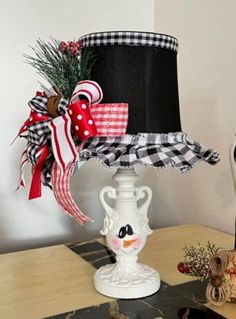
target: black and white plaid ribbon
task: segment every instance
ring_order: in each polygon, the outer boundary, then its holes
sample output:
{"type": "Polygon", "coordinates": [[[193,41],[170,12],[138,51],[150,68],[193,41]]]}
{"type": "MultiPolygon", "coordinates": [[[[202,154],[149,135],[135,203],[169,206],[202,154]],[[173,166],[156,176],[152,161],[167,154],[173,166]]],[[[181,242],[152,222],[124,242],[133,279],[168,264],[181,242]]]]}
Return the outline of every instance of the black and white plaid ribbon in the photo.
{"type": "Polygon", "coordinates": [[[31,126],[29,126],[28,131],[28,141],[30,144],[34,144],[38,146],[42,145],[46,140],[48,135],[50,132],[48,125],[50,121],[51,120],[44,120],[46,121],[39,122],[31,126]]]}
{"type": "MultiPolygon", "coordinates": [[[[40,147],[46,143],[51,149],[51,145],[50,138],[51,132],[48,125],[51,119],[43,120],[34,124],[29,126],[26,136],[28,142],[26,150],[26,155],[28,160],[34,165],[36,164],[37,160],[40,155],[40,147]]],[[[30,100],[28,104],[31,109],[39,114],[45,115],[48,115],[47,105],[48,97],[44,96],[40,96],[36,95],[33,99],[30,100]]],[[[48,176],[50,172],[54,158],[51,155],[47,160],[43,169],[43,174],[45,177],[45,181],[48,181],[48,176]]],[[[59,114],[64,115],[66,111],[69,104],[69,100],[62,97],[61,98],[57,108],[59,114]]]]}
{"type": "Polygon", "coordinates": [[[48,114],[47,108],[47,104],[48,98],[44,96],[40,96],[36,95],[35,97],[28,102],[29,107],[34,111],[39,113],[42,114],[48,114]]]}
{"type": "MultiPolygon", "coordinates": [[[[28,102],[29,107],[34,111],[39,113],[42,114],[48,114],[47,105],[48,97],[44,96],[40,96],[36,95],[35,97],[28,102]]],[[[69,104],[69,100],[63,97],[61,97],[61,98],[58,105],[58,112],[60,115],[64,115],[69,104]]]]}
{"type": "Polygon", "coordinates": [[[85,47],[97,46],[116,45],[142,46],[147,46],[158,47],[175,51],[176,53],[178,50],[178,40],[173,37],[168,35],[148,32],[141,32],[119,31],[111,32],[104,32],[87,34],[87,35],[81,37],[80,40],[84,48],[85,47]]]}
{"type": "Polygon", "coordinates": [[[190,170],[199,160],[204,160],[209,163],[213,164],[219,161],[219,154],[215,151],[187,138],[186,134],[182,132],[175,132],[177,133],[159,134],[150,134],[126,135],[122,137],[98,137],[92,138],[86,141],[79,155],[79,158],[81,162],[94,158],[100,161],[107,167],[130,167],[138,164],[160,168],[171,166],[183,172],[190,170]]]}

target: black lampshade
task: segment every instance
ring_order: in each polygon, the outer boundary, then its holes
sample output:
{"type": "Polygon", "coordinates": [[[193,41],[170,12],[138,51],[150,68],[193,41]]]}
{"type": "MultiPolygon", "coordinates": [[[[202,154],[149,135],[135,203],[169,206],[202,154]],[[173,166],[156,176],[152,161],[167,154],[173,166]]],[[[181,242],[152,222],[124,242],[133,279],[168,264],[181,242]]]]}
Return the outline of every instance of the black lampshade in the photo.
{"type": "MultiPolygon", "coordinates": [[[[125,135],[117,136],[96,136],[87,140],[84,144],[79,156],[80,161],[86,161],[93,157],[108,167],[130,167],[138,164],[157,168],[171,166],[184,172],[190,170],[200,159],[214,165],[220,158],[217,152],[189,139],[181,129],[179,106],[177,72],[177,58],[178,42],[176,38],[163,34],[144,32],[116,31],[87,34],[80,39],[84,48],[93,48],[96,61],[91,70],[91,80],[96,81],[101,86],[104,95],[101,103],[128,103],[128,127],[125,135]]],[[[119,122],[119,118],[114,121],[119,122]]]]}
{"type": "Polygon", "coordinates": [[[89,34],[84,36],[80,39],[84,47],[93,47],[96,60],[91,72],[91,79],[99,83],[102,88],[104,96],[103,103],[118,103],[123,102],[129,104],[129,116],[127,134],[148,133],[165,133],[181,131],[178,91],[177,70],[177,55],[178,43],[176,38],[170,36],[161,34],[144,32],[120,32],[106,32],[89,34]]]}

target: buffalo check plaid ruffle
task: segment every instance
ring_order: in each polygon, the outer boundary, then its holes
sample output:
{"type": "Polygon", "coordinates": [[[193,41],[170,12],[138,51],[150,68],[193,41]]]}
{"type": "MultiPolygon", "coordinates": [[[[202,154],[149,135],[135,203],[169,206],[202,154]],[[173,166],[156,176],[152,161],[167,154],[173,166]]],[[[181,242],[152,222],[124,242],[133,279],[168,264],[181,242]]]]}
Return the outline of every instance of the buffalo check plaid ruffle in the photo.
{"type": "Polygon", "coordinates": [[[178,51],[178,40],[173,37],[168,35],[148,32],[140,32],[118,31],[113,32],[108,32],[92,33],[81,37],[80,40],[84,48],[85,47],[97,46],[116,45],[142,46],[147,46],[158,47],[172,50],[176,52],[178,51]]]}
{"type": "Polygon", "coordinates": [[[219,161],[219,154],[215,151],[187,138],[186,134],[182,132],[175,132],[177,133],[159,134],[150,134],[126,135],[122,137],[99,137],[91,138],[85,142],[82,150],[79,154],[79,161],[83,162],[88,160],[94,158],[102,162],[107,167],[130,167],[139,164],[159,168],[171,166],[183,172],[190,170],[198,161],[203,160],[211,164],[213,164],[219,161]]]}

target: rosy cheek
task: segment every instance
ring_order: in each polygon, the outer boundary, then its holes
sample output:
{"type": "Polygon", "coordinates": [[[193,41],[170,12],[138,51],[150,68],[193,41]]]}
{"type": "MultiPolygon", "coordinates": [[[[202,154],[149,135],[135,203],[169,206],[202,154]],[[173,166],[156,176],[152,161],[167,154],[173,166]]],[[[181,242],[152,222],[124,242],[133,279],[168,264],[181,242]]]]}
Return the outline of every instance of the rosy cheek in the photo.
{"type": "Polygon", "coordinates": [[[141,238],[137,238],[135,242],[134,246],[137,250],[141,245],[142,243],[142,239],[141,238]]]}
{"type": "Polygon", "coordinates": [[[119,248],[119,241],[116,237],[112,239],[112,243],[115,250],[118,250],[119,248]]]}

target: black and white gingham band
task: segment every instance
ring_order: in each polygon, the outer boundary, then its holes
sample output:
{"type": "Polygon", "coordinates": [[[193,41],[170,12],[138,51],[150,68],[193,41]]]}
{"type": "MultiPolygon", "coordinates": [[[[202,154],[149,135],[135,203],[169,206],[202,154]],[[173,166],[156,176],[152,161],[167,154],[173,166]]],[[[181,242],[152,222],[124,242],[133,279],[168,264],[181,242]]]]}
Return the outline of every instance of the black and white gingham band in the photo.
{"type": "Polygon", "coordinates": [[[48,98],[43,96],[36,96],[28,102],[29,107],[34,111],[38,112],[42,114],[48,114],[47,108],[47,104],[48,98]]]}
{"type": "Polygon", "coordinates": [[[178,40],[173,37],[168,35],[148,32],[141,32],[119,31],[110,32],[92,33],[81,37],[80,40],[84,48],[85,47],[98,46],[117,45],[140,46],[153,46],[162,48],[172,50],[176,52],[178,51],[178,40]]]}
{"type": "MultiPolygon", "coordinates": [[[[38,112],[39,113],[48,115],[47,105],[48,99],[48,97],[40,96],[36,96],[28,102],[29,107],[34,111],[38,112]]],[[[67,109],[69,104],[69,100],[63,97],[61,97],[57,108],[60,115],[64,115],[67,109]]]]}
{"type": "Polygon", "coordinates": [[[177,133],[159,134],[151,134],[125,135],[121,137],[97,137],[88,139],[85,143],[82,150],[79,154],[79,161],[82,162],[94,158],[102,162],[107,167],[130,167],[136,164],[160,168],[171,166],[183,172],[190,170],[198,161],[203,160],[211,164],[213,164],[219,161],[219,154],[215,151],[187,138],[186,134],[182,132],[175,132],[177,133]]]}

